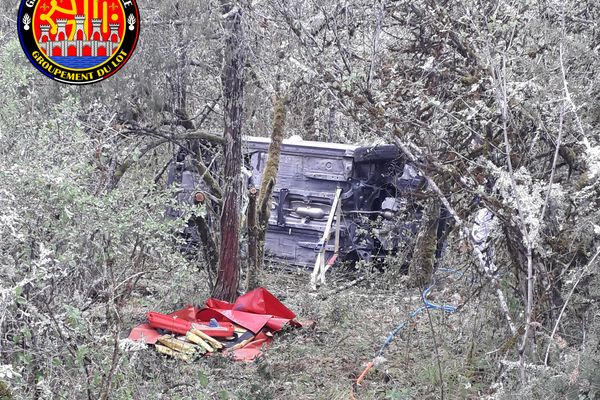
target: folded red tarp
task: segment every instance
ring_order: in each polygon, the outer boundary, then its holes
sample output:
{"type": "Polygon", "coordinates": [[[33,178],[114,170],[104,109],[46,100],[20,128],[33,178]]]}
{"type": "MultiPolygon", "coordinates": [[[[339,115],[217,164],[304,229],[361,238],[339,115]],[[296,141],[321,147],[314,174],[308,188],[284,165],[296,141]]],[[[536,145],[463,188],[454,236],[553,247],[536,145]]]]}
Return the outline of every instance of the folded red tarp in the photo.
{"type": "Polygon", "coordinates": [[[238,311],[223,309],[204,308],[197,313],[197,318],[202,319],[214,319],[220,322],[226,321],[230,321],[254,333],[258,333],[268,322],[273,316],[248,313],[238,311]]]}
{"type": "MultiPolygon", "coordinates": [[[[162,314],[149,312],[149,320],[152,325],[178,333],[189,330],[190,324],[213,319],[222,322],[232,322],[250,331],[256,335],[255,339],[242,348],[232,351],[235,359],[251,361],[261,354],[260,348],[272,340],[260,331],[264,328],[274,331],[280,331],[284,325],[289,324],[296,326],[302,326],[293,319],[297,316],[267,290],[263,288],[258,288],[238,298],[234,304],[211,298],[207,300],[205,308],[199,310],[195,307],[190,306],[170,314],[171,320],[165,322],[172,325],[156,325],[156,320],[164,322],[162,314]],[[155,319],[154,324],[150,320],[155,319]]],[[[156,342],[160,334],[153,335],[151,326],[146,323],[133,329],[129,337],[132,340],[140,340],[146,343],[152,344],[156,342]]]]}
{"type": "Polygon", "coordinates": [[[297,316],[293,312],[286,307],[274,296],[267,290],[263,288],[258,288],[239,297],[234,304],[214,299],[209,299],[207,302],[207,307],[213,308],[230,309],[247,312],[249,313],[270,315],[283,318],[293,319],[297,316]]]}
{"type": "Polygon", "coordinates": [[[199,319],[207,319],[214,318],[218,320],[229,320],[255,333],[260,331],[265,326],[275,331],[281,330],[284,325],[288,323],[299,326],[297,322],[292,320],[297,316],[286,307],[274,296],[267,290],[263,288],[258,288],[238,298],[234,304],[210,298],[206,303],[206,308],[200,310],[196,316],[199,319]]]}

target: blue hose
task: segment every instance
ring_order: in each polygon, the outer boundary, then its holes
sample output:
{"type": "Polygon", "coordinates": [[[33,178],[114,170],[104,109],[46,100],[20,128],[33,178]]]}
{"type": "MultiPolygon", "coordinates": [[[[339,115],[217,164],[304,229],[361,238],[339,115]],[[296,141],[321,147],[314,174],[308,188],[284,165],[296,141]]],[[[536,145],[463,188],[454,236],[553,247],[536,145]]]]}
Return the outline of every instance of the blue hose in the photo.
{"type": "MultiPolygon", "coordinates": [[[[435,285],[435,278],[430,285],[422,292],[421,297],[425,307],[420,307],[408,314],[408,318],[395,327],[388,335],[385,341],[376,355],[381,356],[397,334],[403,329],[410,320],[427,309],[439,310],[448,313],[454,313],[457,308],[451,305],[441,305],[430,302],[427,298],[430,292],[435,285]]],[[[458,271],[444,268],[444,269],[439,268],[438,271],[456,273],[458,271]]]]}

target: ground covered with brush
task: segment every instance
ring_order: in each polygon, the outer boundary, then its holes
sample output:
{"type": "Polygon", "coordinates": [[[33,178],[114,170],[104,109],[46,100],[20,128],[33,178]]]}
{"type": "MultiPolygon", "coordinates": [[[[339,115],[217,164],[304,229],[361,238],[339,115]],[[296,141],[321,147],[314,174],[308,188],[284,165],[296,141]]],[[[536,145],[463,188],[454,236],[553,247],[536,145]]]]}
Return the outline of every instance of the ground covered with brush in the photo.
{"type": "MultiPolygon", "coordinates": [[[[409,319],[410,313],[423,305],[418,288],[407,288],[405,276],[366,271],[367,279],[356,285],[336,293],[330,292],[354,279],[356,275],[340,272],[334,273],[327,288],[322,288],[318,293],[310,293],[308,286],[309,276],[307,270],[289,271],[271,267],[263,276],[264,285],[303,320],[314,320],[315,328],[290,329],[276,335],[275,340],[260,359],[253,363],[234,362],[222,356],[205,357],[188,364],[158,354],[151,348],[127,351],[119,371],[114,398],[201,399],[369,399],[446,399],[512,398],[512,386],[518,383],[516,371],[509,366],[516,352],[508,330],[495,306],[494,300],[468,271],[436,273],[436,285],[428,298],[434,303],[458,306],[458,310],[451,315],[434,309],[409,319]],[[385,341],[387,334],[403,321],[408,321],[383,354],[384,359],[366,375],[359,387],[354,382],[385,341]]],[[[573,380],[573,371],[578,371],[588,383],[593,370],[584,370],[580,361],[565,354],[562,365],[540,370],[538,382],[532,382],[527,398],[576,398],[581,391],[581,383],[573,380]]],[[[127,310],[132,326],[144,319],[144,311],[150,310],[149,299],[137,298],[127,310]]],[[[179,305],[172,305],[172,309],[159,310],[166,312],[174,310],[179,305]]],[[[199,299],[208,293],[197,293],[199,299]]]]}

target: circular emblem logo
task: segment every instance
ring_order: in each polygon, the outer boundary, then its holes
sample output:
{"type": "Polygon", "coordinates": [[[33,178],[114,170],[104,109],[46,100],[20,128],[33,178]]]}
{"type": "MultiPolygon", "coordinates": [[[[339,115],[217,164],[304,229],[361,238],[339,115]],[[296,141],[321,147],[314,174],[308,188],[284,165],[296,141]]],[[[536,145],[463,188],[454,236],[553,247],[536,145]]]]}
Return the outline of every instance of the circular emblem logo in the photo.
{"type": "Polygon", "coordinates": [[[45,75],[57,81],[72,84],[86,84],[103,80],[117,72],[129,59],[135,48],[139,33],[139,11],[135,0],[22,0],[18,17],[18,28],[21,45],[32,64],[45,75]]]}

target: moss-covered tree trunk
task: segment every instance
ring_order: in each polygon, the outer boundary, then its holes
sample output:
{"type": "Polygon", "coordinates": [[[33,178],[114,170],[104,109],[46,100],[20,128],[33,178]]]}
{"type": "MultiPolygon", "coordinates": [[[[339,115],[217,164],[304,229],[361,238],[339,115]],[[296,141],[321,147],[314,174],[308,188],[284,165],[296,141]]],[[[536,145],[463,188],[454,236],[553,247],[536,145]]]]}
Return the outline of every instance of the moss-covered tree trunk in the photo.
{"type": "Polygon", "coordinates": [[[429,205],[425,208],[421,228],[416,240],[415,249],[409,269],[410,286],[424,288],[431,280],[435,261],[437,245],[437,231],[440,214],[440,201],[436,198],[430,200],[429,205]]]}
{"type": "Polygon", "coordinates": [[[248,238],[248,271],[246,279],[246,290],[251,290],[259,286],[258,271],[257,271],[255,262],[258,258],[258,232],[257,209],[257,197],[258,191],[255,187],[251,187],[248,196],[249,199],[247,216],[248,238]]]}
{"type": "Polygon", "coordinates": [[[287,96],[278,96],[275,101],[274,108],[273,127],[271,137],[271,141],[268,152],[268,157],[263,174],[260,189],[258,193],[258,199],[255,203],[251,200],[248,210],[249,258],[249,267],[246,284],[246,289],[251,290],[259,286],[259,274],[262,268],[264,257],[264,250],[266,233],[270,212],[271,197],[276,181],[279,165],[281,150],[285,127],[287,96]]]}

